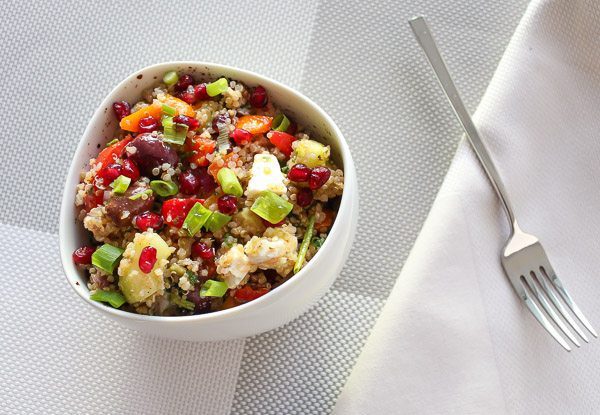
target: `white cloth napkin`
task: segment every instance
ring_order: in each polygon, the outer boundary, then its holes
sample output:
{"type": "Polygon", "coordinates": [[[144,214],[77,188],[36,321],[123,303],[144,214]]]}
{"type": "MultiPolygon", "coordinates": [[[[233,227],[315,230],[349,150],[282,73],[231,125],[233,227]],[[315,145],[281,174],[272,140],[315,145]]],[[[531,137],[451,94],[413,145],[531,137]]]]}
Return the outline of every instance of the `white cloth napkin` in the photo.
{"type": "MultiPolygon", "coordinates": [[[[564,414],[598,413],[600,409],[600,340],[596,339],[568,354],[542,329],[519,300],[501,269],[499,256],[508,234],[508,224],[494,193],[468,144],[463,141],[421,234],[372,333],[336,405],[336,414],[523,413],[564,414]]],[[[596,328],[600,329],[600,71],[600,2],[594,1],[533,1],[523,18],[476,113],[476,123],[505,182],[522,228],[540,238],[559,276],[596,328]]],[[[425,57],[414,65],[427,65],[425,57]]]]}

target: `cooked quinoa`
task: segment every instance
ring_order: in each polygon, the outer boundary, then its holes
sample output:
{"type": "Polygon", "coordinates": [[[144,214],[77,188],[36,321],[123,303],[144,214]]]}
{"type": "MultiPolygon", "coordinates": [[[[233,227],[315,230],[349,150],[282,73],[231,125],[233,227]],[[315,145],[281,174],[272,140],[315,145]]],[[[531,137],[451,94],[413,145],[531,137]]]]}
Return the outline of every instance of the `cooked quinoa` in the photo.
{"type": "Polygon", "coordinates": [[[79,248],[73,254],[74,263],[86,270],[92,299],[104,302],[115,308],[142,314],[172,316],[207,313],[234,307],[264,295],[289,279],[313,257],[324,241],[334,221],[343,189],[344,175],[331,159],[329,146],[322,144],[278,109],[262,86],[251,88],[240,82],[223,78],[200,81],[189,74],[168,72],[161,83],[142,92],[140,101],[131,105],[123,100],[112,105],[120,126],[113,140],[106,145],[81,174],[75,197],[79,220],[90,235],[91,244],[79,248]]]}

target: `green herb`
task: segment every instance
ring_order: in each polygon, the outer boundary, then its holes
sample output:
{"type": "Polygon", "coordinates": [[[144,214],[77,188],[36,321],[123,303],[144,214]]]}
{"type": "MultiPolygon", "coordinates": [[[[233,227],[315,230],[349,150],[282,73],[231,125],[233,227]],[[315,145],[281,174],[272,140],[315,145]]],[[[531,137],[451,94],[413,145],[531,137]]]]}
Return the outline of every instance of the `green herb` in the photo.
{"type": "Polygon", "coordinates": [[[287,174],[289,172],[290,168],[289,166],[285,165],[285,166],[281,168],[282,173],[287,174]]]}
{"type": "Polygon", "coordinates": [[[317,248],[319,250],[325,241],[325,238],[320,237],[316,237],[312,240],[311,244],[317,248]]]}
{"type": "Polygon", "coordinates": [[[262,218],[273,224],[279,223],[281,221],[291,212],[293,205],[273,192],[269,191],[265,191],[256,199],[251,208],[253,212],[262,218]]]}
{"type": "Polygon", "coordinates": [[[209,96],[212,97],[219,95],[226,91],[228,87],[228,82],[226,78],[219,78],[219,79],[211,83],[206,85],[206,91],[209,96]]]}
{"type": "Polygon", "coordinates": [[[314,214],[310,216],[307,226],[300,248],[298,252],[298,256],[293,270],[294,274],[300,271],[303,266],[308,249],[313,236],[314,225],[315,221],[315,216],[314,214]]]}
{"type": "Polygon", "coordinates": [[[200,297],[222,297],[226,292],[228,288],[227,284],[225,282],[213,280],[207,280],[202,286],[200,290],[200,297]]]}
{"type": "Polygon", "coordinates": [[[104,146],[109,147],[118,142],[119,142],[119,139],[116,139],[116,138],[112,140],[105,144],[107,145],[104,146]]]}
{"type": "Polygon", "coordinates": [[[276,116],[275,117],[272,122],[272,130],[283,132],[285,132],[288,128],[290,124],[290,122],[288,118],[282,113],[281,113],[276,116]]]}
{"type": "Polygon", "coordinates": [[[187,299],[181,297],[174,292],[171,292],[169,298],[171,302],[179,307],[190,311],[194,310],[195,306],[192,302],[187,300],[187,299]]]}
{"type": "Polygon", "coordinates": [[[128,188],[130,184],[131,180],[132,179],[128,177],[123,175],[119,175],[110,185],[113,189],[114,193],[119,194],[121,194],[125,192],[128,188]]]}
{"type": "Polygon", "coordinates": [[[171,86],[177,83],[179,79],[177,73],[174,71],[170,71],[165,73],[163,77],[163,81],[167,86],[171,86]]]}
{"type": "Polygon", "coordinates": [[[123,249],[105,243],[105,244],[98,248],[92,255],[92,265],[100,269],[108,274],[112,274],[115,267],[120,260],[124,251],[123,249]]]}
{"type": "Polygon", "coordinates": [[[151,180],[150,185],[151,189],[157,194],[162,197],[166,197],[171,196],[177,194],[179,190],[178,185],[171,181],[155,180],[151,180]]]}
{"type": "Polygon", "coordinates": [[[234,170],[224,167],[219,170],[217,175],[217,179],[224,193],[232,195],[239,197],[243,195],[243,190],[241,185],[237,177],[233,171],[234,170]]]}
{"type": "Polygon", "coordinates": [[[190,236],[194,236],[208,220],[212,213],[213,212],[206,208],[200,203],[196,202],[189,212],[184,221],[182,228],[187,230],[190,236]]]}
{"type": "Polygon", "coordinates": [[[146,189],[146,190],[136,193],[130,196],[129,197],[130,200],[136,200],[142,197],[144,194],[149,196],[152,195],[153,191],[150,189],[146,189]]]}
{"type": "Polygon", "coordinates": [[[185,275],[190,283],[190,284],[194,285],[198,283],[198,276],[191,271],[190,270],[186,270],[185,273],[185,275]]]}
{"type": "Polygon", "coordinates": [[[114,308],[118,308],[122,306],[126,301],[123,295],[119,292],[115,291],[110,291],[98,290],[90,295],[90,299],[95,301],[102,302],[106,302],[110,304],[114,308]]]}
{"type": "Polygon", "coordinates": [[[162,113],[170,117],[174,117],[177,113],[176,109],[165,104],[162,104],[162,113]]]}
{"type": "Polygon", "coordinates": [[[231,216],[226,215],[215,211],[211,215],[205,224],[205,228],[213,233],[218,231],[224,226],[231,220],[231,216]]]}
{"type": "Polygon", "coordinates": [[[238,242],[236,238],[229,234],[226,234],[223,238],[222,245],[229,248],[233,246],[238,242]]]}

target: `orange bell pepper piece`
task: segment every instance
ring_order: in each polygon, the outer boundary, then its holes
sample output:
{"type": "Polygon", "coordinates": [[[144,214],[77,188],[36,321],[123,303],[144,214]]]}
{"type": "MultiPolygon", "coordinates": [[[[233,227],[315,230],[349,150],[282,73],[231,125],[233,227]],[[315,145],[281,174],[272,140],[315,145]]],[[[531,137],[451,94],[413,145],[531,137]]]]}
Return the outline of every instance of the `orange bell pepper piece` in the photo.
{"type": "Polygon", "coordinates": [[[158,121],[160,120],[162,111],[162,105],[155,101],[154,103],[135,112],[123,118],[120,122],[120,127],[124,130],[134,132],[140,132],[139,125],[140,120],[147,117],[151,117],[158,121]]]}
{"type": "Polygon", "coordinates": [[[184,147],[184,151],[191,152],[193,151],[195,154],[189,157],[189,161],[194,163],[199,166],[208,166],[210,162],[206,159],[206,155],[210,154],[214,152],[216,147],[216,141],[208,138],[203,138],[198,135],[187,139],[184,147]]]}
{"type": "Polygon", "coordinates": [[[332,226],[334,219],[334,212],[330,210],[323,210],[324,216],[325,214],[324,219],[320,222],[315,224],[317,231],[322,233],[327,232],[330,227],[332,226]]]}
{"type": "Polygon", "coordinates": [[[246,115],[239,118],[236,124],[236,128],[243,129],[249,132],[254,135],[262,134],[266,133],[270,130],[273,118],[272,117],[256,115],[246,115]]]}
{"type": "Polygon", "coordinates": [[[218,165],[216,161],[213,161],[208,168],[208,172],[217,180],[217,175],[221,168],[226,167],[229,161],[234,155],[236,153],[228,153],[221,158],[224,162],[223,166],[218,165]]]}
{"type": "Polygon", "coordinates": [[[152,104],[137,111],[123,118],[120,122],[120,127],[124,130],[134,132],[140,132],[139,126],[139,122],[142,118],[151,117],[158,121],[160,121],[162,113],[162,104],[168,105],[176,110],[176,115],[185,115],[189,117],[195,117],[195,112],[192,106],[181,100],[173,96],[166,94],[162,101],[155,100],[152,104]]]}
{"type": "Polygon", "coordinates": [[[177,111],[177,115],[185,115],[189,117],[195,117],[195,111],[193,107],[182,100],[171,95],[166,94],[165,98],[160,102],[165,104],[173,108],[177,111]]]}
{"type": "Polygon", "coordinates": [[[95,164],[102,163],[103,168],[110,164],[115,162],[115,159],[120,157],[126,145],[133,139],[131,135],[127,135],[126,137],[121,140],[102,150],[96,158],[95,164]]]}

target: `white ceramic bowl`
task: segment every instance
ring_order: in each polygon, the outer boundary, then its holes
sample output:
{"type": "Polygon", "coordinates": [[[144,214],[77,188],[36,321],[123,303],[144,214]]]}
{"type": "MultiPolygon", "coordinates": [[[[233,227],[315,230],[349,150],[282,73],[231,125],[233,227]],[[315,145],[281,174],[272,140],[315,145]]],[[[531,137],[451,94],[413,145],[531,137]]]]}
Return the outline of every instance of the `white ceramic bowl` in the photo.
{"type": "Polygon", "coordinates": [[[254,335],[280,326],[294,319],[314,304],[329,288],[338,274],[349,253],[356,227],[358,214],[358,194],[355,168],[349,149],[338,127],[322,109],[303,95],[275,81],[251,72],[227,66],[200,62],[168,62],[147,67],[132,74],[119,84],[104,100],[93,116],[77,148],[67,178],[62,201],[59,233],[61,260],[68,281],[81,298],[97,310],[127,327],[153,335],[175,339],[199,341],[213,341],[254,335]],[[302,270],[280,286],[258,299],[231,309],[202,315],[171,317],[147,316],[127,312],[90,300],[85,275],[74,265],[71,256],[75,249],[89,242],[89,237],[82,224],[76,221],[75,195],[80,173],[91,158],[96,156],[100,147],[112,139],[117,126],[111,107],[113,102],[123,100],[133,103],[139,101],[141,91],[160,81],[164,73],[170,70],[192,73],[198,78],[216,78],[222,76],[241,81],[250,86],[262,85],[267,89],[270,99],[277,104],[298,123],[307,127],[315,137],[331,146],[333,160],[345,171],[345,186],[337,217],[326,241],[318,252],[302,270]]]}

